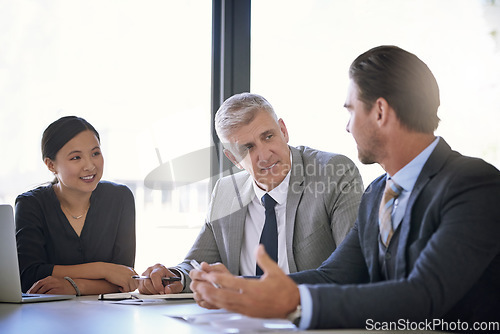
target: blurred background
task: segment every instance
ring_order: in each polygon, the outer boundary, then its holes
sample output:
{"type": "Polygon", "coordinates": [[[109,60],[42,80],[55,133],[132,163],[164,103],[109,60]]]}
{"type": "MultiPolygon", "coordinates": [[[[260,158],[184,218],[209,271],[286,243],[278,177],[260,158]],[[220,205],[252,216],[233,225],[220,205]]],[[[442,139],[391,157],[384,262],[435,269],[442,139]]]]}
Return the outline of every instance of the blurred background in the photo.
{"type": "MultiPolygon", "coordinates": [[[[203,222],[210,194],[208,157],[188,166],[206,174],[207,179],[165,190],[156,190],[144,186],[145,177],[165,162],[212,146],[210,122],[212,3],[208,0],[0,0],[0,143],[4,153],[0,167],[0,202],[14,205],[16,195],[53,179],[41,160],[40,143],[43,130],[60,116],[75,115],[85,118],[100,132],[105,165],[104,179],[127,184],[134,191],[137,213],[137,250],[136,271],[141,272],[157,261],[172,266],[182,260],[195,239],[203,222]]],[[[370,48],[383,44],[397,45],[415,54],[427,64],[436,77],[441,90],[440,125],[436,134],[444,137],[453,148],[464,154],[479,157],[500,168],[500,3],[492,0],[251,0],[251,91],[267,98],[288,127],[291,145],[303,145],[348,155],[360,168],[365,186],[384,171],[377,165],[364,166],[359,163],[354,141],[344,129],[349,116],[343,107],[348,81],[347,70],[354,58],[370,48]]]]}

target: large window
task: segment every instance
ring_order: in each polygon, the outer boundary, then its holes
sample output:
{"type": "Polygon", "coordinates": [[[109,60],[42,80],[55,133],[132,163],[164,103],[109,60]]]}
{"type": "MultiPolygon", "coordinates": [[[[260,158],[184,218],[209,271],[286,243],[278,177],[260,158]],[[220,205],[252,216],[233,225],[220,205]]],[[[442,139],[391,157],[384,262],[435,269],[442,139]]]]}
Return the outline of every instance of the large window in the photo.
{"type": "MultiPolygon", "coordinates": [[[[19,194],[53,178],[41,160],[40,139],[46,126],[61,116],[78,115],[88,120],[100,132],[105,163],[104,179],[127,184],[134,192],[137,211],[137,270],[141,271],[154,262],[177,264],[187,252],[202,225],[209,197],[208,179],[186,185],[165,185],[166,190],[145,188],[144,181],[150,172],[180,156],[208,147],[211,143],[210,128],[211,2],[204,0],[175,1],[153,0],[141,1],[101,0],[39,1],[17,0],[0,2],[0,139],[3,149],[3,162],[0,167],[0,201],[12,204],[19,194]]],[[[205,169],[208,178],[209,161],[206,155],[207,161],[199,161],[198,169],[205,169]]]]}
{"type": "MultiPolygon", "coordinates": [[[[158,261],[171,266],[181,261],[198,233],[206,212],[210,191],[207,178],[203,179],[197,175],[210,175],[207,149],[211,144],[210,132],[211,18],[212,4],[210,0],[55,0],[41,1],[17,0],[0,2],[0,140],[5,156],[0,167],[0,202],[14,204],[15,196],[53,178],[41,161],[40,142],[42,132],[49,123],[64,115],[80,115],[92,123],[101,134],[105,165],[104,179],[127,184],[135,194],[137,213],[137,271],[158,261]],[[159,168],[164,173],[180,161],[189,162],[184,171],[194,167],[196,176],[191,182],[156,184],[153,188],[144,186],[149,174],[159,168]]],[[[383,171],[378,165],[362,166],[358,161],[354,140],[345,130],[348,114],[343,108],[348,81],[347,70],[354,57],[372,47],[383,44],[395,44],[415,53],[430,66],[441,88],[440,126],[438,131],[455,149],[467,155],[478,156],[500,168],[500,137],[497,132],[500,108],[500,8],[498,1],[418,0],[252,0],[251,91],[267,97],[288,126],[291,145],[303,145],[347,155],[359,166],[366,185],[383,171]]]]}
{"type": "Polygon", "coordinates": [[[452,147],[463,154],[480,157],[500,168],[500,138],[498,131],[500,108],[500,5],[498,1],[414,0],[357,0],[341,1],[319,0],[252,0],[252,49],[251,90],[266,96],[288,126],[291,144],[308,146],[347,155],[359,166],[366,186],[383,171],[378,165],[364,166],[358,161],[355,142],[345,129],[348,116],[343,106],[347,89],[349,65],[359,54],[375,46],[386,44],[396,45],[414,53],[429,65],[440,85],[441,105],[438,114],[441,119],[437,134],[443,136],[452,147]]]}

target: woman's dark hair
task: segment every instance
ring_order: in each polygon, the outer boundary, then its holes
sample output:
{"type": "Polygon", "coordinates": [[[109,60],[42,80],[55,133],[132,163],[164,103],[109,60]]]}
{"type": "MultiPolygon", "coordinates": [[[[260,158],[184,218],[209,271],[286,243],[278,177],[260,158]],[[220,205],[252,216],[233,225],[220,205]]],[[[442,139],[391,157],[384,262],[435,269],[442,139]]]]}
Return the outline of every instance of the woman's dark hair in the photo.
{"type": "Polygon", "coordinates": [[[100,142],[100,138],[98,133],[92,125],[82,118],[74,116],[67,116],[59,119],[50,124],[43,133],[41,144],[42,155],[42,159],[48,158],[52,160],[55,160],[56,155],[61,148],[70,140],[80,133],[86,130],[92,130],[100,142]]]}
{"type": "Polygon", "coordinates": [[[369,110],[378,97],[384,98],[395,111],[400,122],[410,130],[425,133],[431,133],[437,128],[439,121],[437,110],[440,104],[439,88],[435,78],[426,64],[413,54],[395,46],[378,46],[364,53],[354,60],[349,70],[349,75],[359,89],[358,94],[359,98],[369,110]]]}

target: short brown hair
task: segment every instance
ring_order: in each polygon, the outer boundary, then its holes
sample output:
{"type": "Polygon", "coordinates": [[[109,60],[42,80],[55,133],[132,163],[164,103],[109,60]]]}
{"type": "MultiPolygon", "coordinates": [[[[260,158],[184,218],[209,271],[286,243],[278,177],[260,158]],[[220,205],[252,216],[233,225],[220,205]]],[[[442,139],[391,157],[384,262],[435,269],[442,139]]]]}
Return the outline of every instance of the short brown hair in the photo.
{"type": "Polygon", "coordinates": [[[400,122],[410,130],[425,133],[431,133],[437,128],[439,121],[437,110],[440,104],[439,88],[434,76],[426,64],[413,54],[395,46],[378,46],[358,56],[350,66],[349,75],[359,89],[359,98],[369,110],[378,97],[384,98],[395,111],[400,122]]]}

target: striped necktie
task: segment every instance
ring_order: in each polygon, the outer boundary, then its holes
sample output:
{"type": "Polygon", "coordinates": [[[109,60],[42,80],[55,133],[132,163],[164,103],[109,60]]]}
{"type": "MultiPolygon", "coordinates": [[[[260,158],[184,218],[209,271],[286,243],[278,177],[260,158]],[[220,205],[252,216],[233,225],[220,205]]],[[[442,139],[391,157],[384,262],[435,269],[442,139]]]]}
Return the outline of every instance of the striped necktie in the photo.
{"type": "Polygon", "coordinates": [[[400,194],[403,189],[396,183],[391,179],[386,180],[386,186],[380,206],[379,213],[379,223],[380,237],[383,244],[387,247],[394,232],[392,224],[392,214],[394,203],[397,198],[400,194]]]}
{"type": "MultiPolygon", "coordinates": [[[[265,208],[265,223],[261,234],[260,243],[264,245],[265,249],[268,254],[273,260],[277,262],[278,258],[278,239],[277,222],[275,210],[275,207],[277,203],[270,195],[266,193],[262,198],[262,201],[265,208]]],[[[263,273],[260,267],[257,264],[256,269],[256,275],[262,275],[263,273]]]]}

